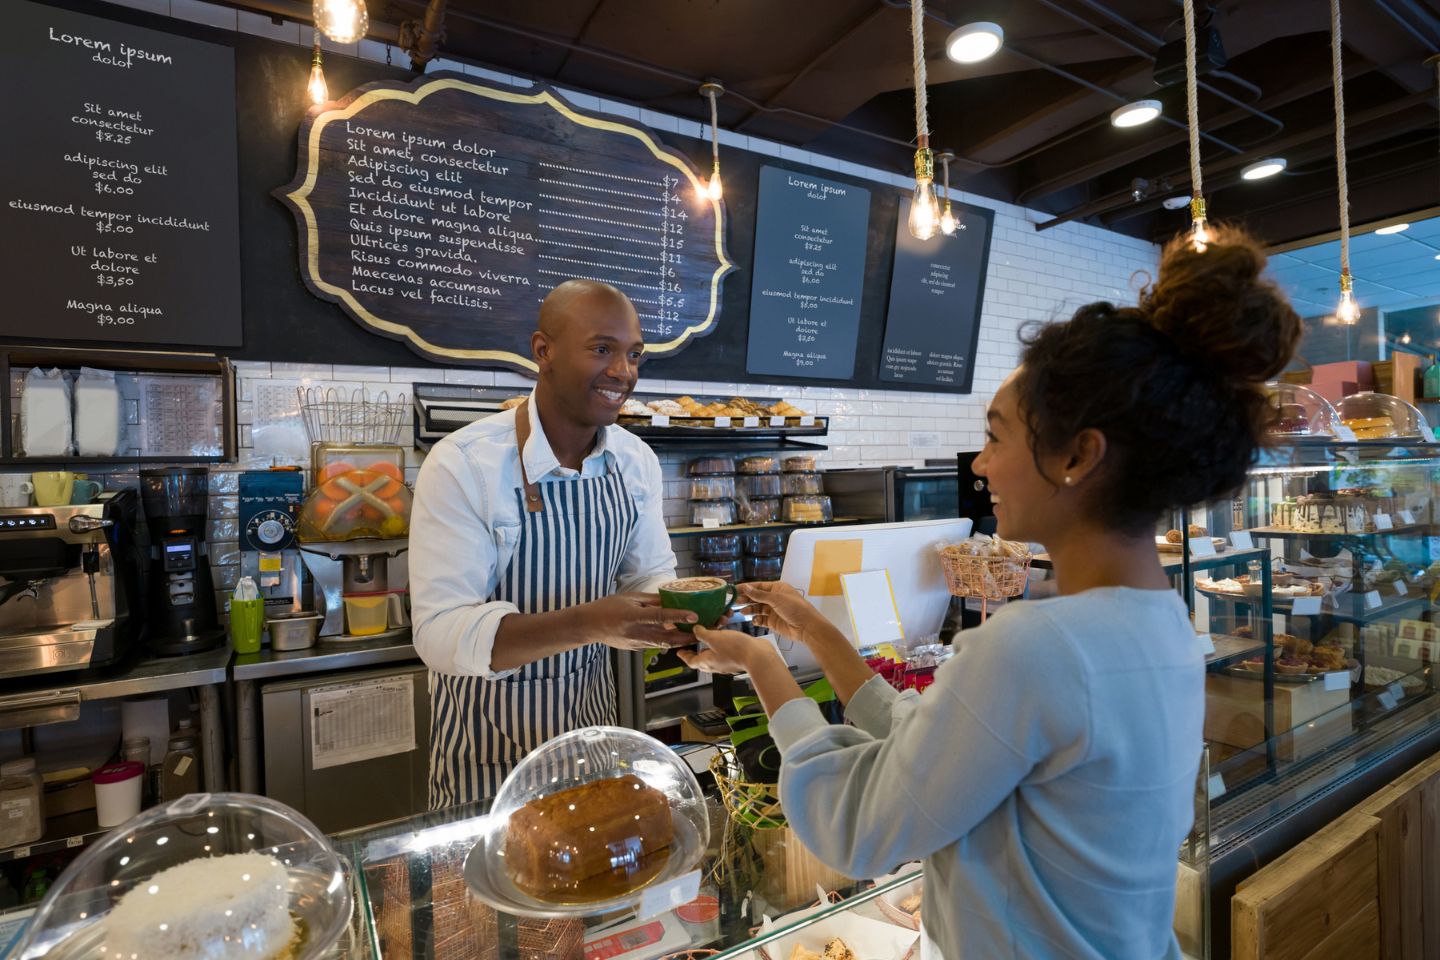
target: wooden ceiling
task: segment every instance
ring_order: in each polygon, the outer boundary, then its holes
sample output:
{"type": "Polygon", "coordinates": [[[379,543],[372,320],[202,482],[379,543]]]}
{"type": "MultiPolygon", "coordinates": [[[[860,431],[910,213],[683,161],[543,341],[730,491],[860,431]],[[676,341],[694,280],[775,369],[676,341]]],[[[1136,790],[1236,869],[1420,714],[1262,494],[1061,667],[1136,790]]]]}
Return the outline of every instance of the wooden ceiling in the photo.
{"type": "MultiPolygon", "coordinates": [[[[697,120],[709,119],[697,83],[715,77],[730,91],[720,102],[721,126],[888,170],[908,169],[914,132],[908,2],[896,0],[450,0],[443,53],[697,120]]],[[[926,6],[931,142],[964,158],[952,171],[952,184],[975,193],[1148,238],[1162,239],[1184,226],[1185,213],[1162,210],[1163,198],[1189,192],[1183,83],[1159,88],[1153,78],[1155,55],[1164,41],[1181,38],[1180,0],[933,0],[926,6]],[[1006,29],[1005,48],[989,60],[969,66],[949,62],[942,48],[953,23],[992,19],[1006,29]],[[1109,113],[1126,100],[1161,99],[1166,119],[1123,131],[1109,124],[1109,113]]],[[[1327,0],[1220,0],[1213,11],[1230,62],[1223,72],[1204,77],[1200,99],[1205,191],[1213,219],[1244,219],[1263,239],[1276,244],[1338,227],[1327,0]],[[1277,154],[1290,162],[1285,175],[1247,183],[1238,174],[1248,162],[1277,154]]],[[[1440,49],[1440,0],[1343,0],[1351,222],[1362,223],[1440,204],[1440,119],[1436,99],[1436,67],[1424,62],[1440,49]]],[[[372,19],[395,23],[420,16],[425,0],[369,0],[372,19]]]]}

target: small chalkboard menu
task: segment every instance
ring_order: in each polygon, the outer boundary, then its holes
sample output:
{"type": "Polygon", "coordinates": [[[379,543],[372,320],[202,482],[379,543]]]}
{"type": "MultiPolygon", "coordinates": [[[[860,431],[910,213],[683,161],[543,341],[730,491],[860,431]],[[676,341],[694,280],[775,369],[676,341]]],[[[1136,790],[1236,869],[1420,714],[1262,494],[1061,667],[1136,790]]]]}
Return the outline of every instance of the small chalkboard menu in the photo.
{"type": "Polygon", "coordinates": [[[802,172],[762,166],[760,178],[746,368],[750,374],[849,379],[854,372],[867,244],[870,191],[802,172]]]}
{"type": "Polygon", "coordinates": [[[0,335],[49,339],[231,346],[241,344],[240,268],[237,199],[234,62],[229,48],[20,0],[9,0],[0,37],[0,125],[8,139],[0,154],[0,281],[7,302],[0,312],[0,335]]]}
{"type": "Polygon", "coordinates": [[[907,226],[911,200],[905,197],[900,204],[893,271],[879,374],[881,380],[962,388],[969,393],[974,373],[973,359],[976,351],[994,211],[952,201],[952,208],[961,222],[951,237],[938,233],[926,241],[912,237],[907,226]]]}
{"type": "Polygon", "coordinates": [[[666,356],[716,329],[723,276],[733,268],[723,245],[723,205],[701,194],[701,182],[690,161],[639,126],[584,113],[544,86],[521,92],[442,73],[405,83],[382,81],[356,88],[338,102],[308,112],[300,128],[296,179],[276,192],[298,222],[301,276],[314,295],[336,302],[364,329],[400,340],[420,355],[447,362],[535,370],[529,345],[540,303],[551,289],[570,278],[611,283],[634,302],[651,355],[666,356]]]}

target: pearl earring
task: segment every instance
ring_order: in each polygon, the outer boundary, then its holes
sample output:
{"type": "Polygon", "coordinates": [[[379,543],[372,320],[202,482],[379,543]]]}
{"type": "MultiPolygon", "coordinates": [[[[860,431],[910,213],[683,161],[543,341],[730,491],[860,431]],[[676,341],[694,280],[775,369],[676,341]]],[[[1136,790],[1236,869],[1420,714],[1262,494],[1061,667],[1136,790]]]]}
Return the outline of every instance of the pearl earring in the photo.
{"type": "Polygon", "coordinates": [[[1073,477],[1068,475],[1064,477],[1064,483],[1068,486],[1073,485],[1073,477]]]}

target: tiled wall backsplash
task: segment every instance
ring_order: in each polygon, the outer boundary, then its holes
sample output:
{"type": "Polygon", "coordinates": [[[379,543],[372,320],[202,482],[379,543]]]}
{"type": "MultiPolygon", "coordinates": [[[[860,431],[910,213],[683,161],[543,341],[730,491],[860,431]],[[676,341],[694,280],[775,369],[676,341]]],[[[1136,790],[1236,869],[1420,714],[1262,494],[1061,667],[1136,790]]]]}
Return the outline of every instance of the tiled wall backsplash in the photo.
{"type": "MultiPolygon", "coordinates": [[[[740,383],[642,379],[641,391],[784,399],[803,409],[830,417],[828,448],[819,458],[823,467],[921,463],[981,446],[986,403],[1018,361],[1020,330],[1028,322],[1064,318],[1080,305],[1097,300],[1132,302],[1158,260],[1156,245],[1084,224],[1070,222],[1040,233],[1033,225],[1048,215],[958,191],[959,199],[996,210],[972,395],[822,387],[781,387],[740,383]]],[[[513,373],[417,366],[404,348],[396,344],[394,367],[252,362],[237,363],[238,464],[214,468],[211,489],[211,559],[219,589],[232,587],[238,574],[237,487],[239,470],[309,462],[294,388],[300,387],[408,395],[415,381],[529,387],[531,382],[513,373]]],[[[304,45],[308,40],[295,24],[277,25],[268,18],[192,0],[115,0],[121,4],[304,45]]],[[[897,173],[869,168],[754,137],[721,130],[721,148],[775,156],[908,192],[914,181],[897,173]]],[[[584,108],[630,118],[653,128],[693,137],[706,135],[697,123],[586,94],[560,91],[584,108]]],[[[683,456],[662,455],[666,488],[666,517],[671,524],[689,523],[683,456]]],[[[496,82],[528,87],[530,80],[447,59],[433,65],[496,82]]],[[[334,53],[385,62],[385,46],[367,41],[333,49],[334,53]]],[[[136,482],[134,466],[113,471],[108,485],[136,482]]],[[[407,454],[407,478],[414,481],[422,456],[411,448],[407,454]]],[[[400,441],[408,447],[414,442],[408,422],[400,441]]]]}

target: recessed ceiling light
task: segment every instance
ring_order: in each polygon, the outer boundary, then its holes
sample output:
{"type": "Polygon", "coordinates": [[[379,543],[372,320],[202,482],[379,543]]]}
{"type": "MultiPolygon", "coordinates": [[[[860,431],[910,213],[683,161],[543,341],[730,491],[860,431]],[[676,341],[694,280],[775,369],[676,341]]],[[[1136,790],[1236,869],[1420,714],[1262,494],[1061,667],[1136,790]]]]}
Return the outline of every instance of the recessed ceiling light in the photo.
{"type": "Polygon", "coordinates": [[[975,63],[986,59],[998,51],[1003,43],[1004,32],[1000,26],[992,22],[974,22],[960,27],[952,32],[946,42],[946,54],[951,60],[961,63],[975,63]]]}
{"type": "Polygon", "coordinates": [[[1275,157],[1260,160],[1243,167],[1241,175],[1244,180],[1260,180],[1276,175],[1284,171],[1287,166],[1287,162],[1284,158],[1275,157]]]}
{"type": "MultiPolygon", "coordinates": [[[[1182,209],[1190,204],[1191,197],[1187,195],[1170,197],[1163,200],[1161,205],[1168,210],[1177,210],[1182,209]]],[[[1437,259],[1440,259],[1440,255],[1437,255],[1437,259]]]]}
{"type": "Polygon", "coordinates": [[[1398,223],[1376,229],[1374,232],[1379,235],[1387,235],[1396,234],[1404,231],[1409,228],[1409,223],[1398,223]]]}
{"type": "Polygon", "coordinates": [[[1124,128],[1139,126],[1157,118],[1162,113],[1162,103],[1157,100],[1141,100],[1124,105],[1113,111],[1111,115],[1111,122],[1113,126],[1124,128]]]}

